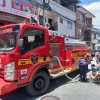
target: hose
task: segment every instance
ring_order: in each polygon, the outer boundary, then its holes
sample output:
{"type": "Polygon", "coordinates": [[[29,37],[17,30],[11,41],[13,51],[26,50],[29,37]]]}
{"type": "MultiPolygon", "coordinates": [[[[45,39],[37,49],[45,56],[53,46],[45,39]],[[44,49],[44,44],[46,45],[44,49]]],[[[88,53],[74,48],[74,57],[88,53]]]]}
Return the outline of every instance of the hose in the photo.
{"type": "Polygon", "coordinates": [[[69,77],[65,72],[59,59],[57,56],[52,56],[57,59],[61,68],[64,73],[65,76],[69,79],[73,81],[74,80],[78,78],[79,77],[79,73],[76,77],[73,78],[69,77]]]}

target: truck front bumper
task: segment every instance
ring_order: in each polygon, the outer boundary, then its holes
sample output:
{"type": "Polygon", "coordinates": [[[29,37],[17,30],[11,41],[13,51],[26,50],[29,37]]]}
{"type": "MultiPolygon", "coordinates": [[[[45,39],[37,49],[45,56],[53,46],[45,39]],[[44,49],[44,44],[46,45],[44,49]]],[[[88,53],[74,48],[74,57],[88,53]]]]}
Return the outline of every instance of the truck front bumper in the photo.
{"type": "Polygon", "coordinates": [[[0,95],[3,95],[12,91],[18,88],[17,86],[17,82],[9,82],[3,81],[5,80],[0,78],[0,95]]]}

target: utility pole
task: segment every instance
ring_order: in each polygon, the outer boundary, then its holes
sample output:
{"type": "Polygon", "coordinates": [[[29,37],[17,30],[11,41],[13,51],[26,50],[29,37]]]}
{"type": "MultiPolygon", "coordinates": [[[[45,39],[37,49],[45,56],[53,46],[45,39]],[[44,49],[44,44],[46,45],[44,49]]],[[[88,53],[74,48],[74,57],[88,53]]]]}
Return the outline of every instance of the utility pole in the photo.
{"type": "Polygon", "coordinates": [[[49,6],[50,0],[48,0],[47,4],[45,0],[43,0],[43,27],[45,27],[45,9],[47,9],[51,11],[51,7],[49,6]]]}
{"type": "Polygon", "coordinates": [[[45,0],[43,0],[43,27],[45,27],[45,0]]]}
{"type": "MultiPolygon", "coordinates": [[[[41,2],[42,4],[39,5],[40,7],[43,8],[43,27],[45,27],[45,9],[50,10],[51,11],[51,7],[49,6],[50,0],[42,0],[42,2],[41,2]]],[[[29,0],[32,3],[34,2],[34,0],[29,0]],[[33,1],[33,2],[32,2],[33,1]]],[[[37,0],[35,0],[35,4],[37,2],[37,0]]]]}

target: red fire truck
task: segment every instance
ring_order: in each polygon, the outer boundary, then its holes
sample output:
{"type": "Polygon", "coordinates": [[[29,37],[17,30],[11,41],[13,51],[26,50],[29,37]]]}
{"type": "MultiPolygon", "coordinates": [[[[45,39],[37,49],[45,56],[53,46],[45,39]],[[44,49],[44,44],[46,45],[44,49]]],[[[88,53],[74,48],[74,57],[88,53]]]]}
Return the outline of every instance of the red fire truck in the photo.
{"type": "Polygon", "coordinates": [[[65,37],[59,36],[49,33],[47,29],[40,26],[38,24],[34,25],[27,23],[19,23],[21,24],[16,24],[6,25],[0,28],[0,95],[3,95],[12,91],[18,88],[25,86],[26,91],[32,96],[34,96],[42,94],[47,90],[50,82],[50,78],[55,78],[64,75],[62,71],[61,65],[66,74],[75,70],[79,68],[78,63],[78,61],[82,58],[86,58],[89,63],[91,59],[91,52],[87,45],[83,42],[75,40],[72,40],[65,37]],[[58,60],[54,57],[54,56],[58,57],[61,64],[59,64],[58,60]]]}

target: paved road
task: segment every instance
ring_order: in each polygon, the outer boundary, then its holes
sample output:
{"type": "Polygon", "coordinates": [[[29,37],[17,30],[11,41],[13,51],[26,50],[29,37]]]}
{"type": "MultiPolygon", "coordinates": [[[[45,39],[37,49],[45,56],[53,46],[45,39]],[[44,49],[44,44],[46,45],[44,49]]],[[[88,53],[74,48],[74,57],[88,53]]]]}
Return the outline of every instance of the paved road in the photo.
{"type": "MultiPolygon", "coordinates": [[[[100,83],[94,83],[84,82],[86,83],[80,82],[74,82],[69,80],[64,76],[61,77],[53,80],[52,79],[48,90],[44,95],[36,97],[31,97],[25,92],[24,88],[21,88],[10,93],[0,97],[3,100],[41,100],[41,98],[43,98],[45,96],[55,96],[61,99],[62,100],[100,100],[100,83]]],[[[73,77],[79,73],[79,71],[75,71],[77,72],[74,72],[68,75],[73,77]]],[[[89,68],[90,69],[91,69],[90,65],[89,68]]]]}
{"type": "MultiPolygon", "coordinates": [[[[50,95],[59,97],[62,100],[100,100],[100,84],[98,83],[99,84],[91,83],[87,83],[77,82],[73,82],[69,80],[64,76],[61,77],[54,80],[51,80],[51,83],[47,92],[47,93],[41,96],[37,97],[32,97],[28,96],[24,89],[25,88],[21,88],[10,93],[1,97],[0,98],[2,98],[2,100],[41,100],[42,97],[50,95]]],[[[75,72],[70,75],[75,75],[79,72],[75,72]]]]}

